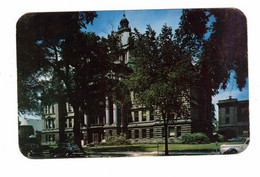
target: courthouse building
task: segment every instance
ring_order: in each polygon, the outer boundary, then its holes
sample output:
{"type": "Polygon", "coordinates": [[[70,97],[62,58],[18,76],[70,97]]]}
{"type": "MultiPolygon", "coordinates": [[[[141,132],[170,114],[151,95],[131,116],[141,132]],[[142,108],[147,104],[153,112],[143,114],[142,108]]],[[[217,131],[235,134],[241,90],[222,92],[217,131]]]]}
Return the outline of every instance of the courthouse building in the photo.
{"type": "MultiPolygon", "coordinates": [[[[160,142],[164,141],[164,127],[162,118],[158,110],[148,109],[136,103],[133,92],[131,94],[131,108],[128,110],[124,109],[112,102],[112,100],[107,97],[102,101],[100,101],[100,111],[94,114],[88,115],[85,113],[82,114],[82,120],[81,130],[83,135],[82,139],[85,143],[100,142],[109,136],[116,137],[122,133],[133,142],[160,142]]],[[[211,117],[207,116],[211,110],[207,109],[207,105],[204,99],[204,105],[200,104],[200,98],[204,98],[203,92],[200,92],[199,89],[190,89],[191,100],[188,104],[190,111],[190,117],[187,119],[178,118],[169,124],[168,131],[169,142],[174,141],[184,133],[191,133],[201,131],[206,131],[208,127],[212,125],[211,117]]],[[[42,129],[42,143],[49,144],[56,143],[59,139],[59,114],[58,104],[54,104],[49,106],[45,106],[43,110],[42,129]]],[[[131,61],[133,56],[130,50],[128,50],[128,39],[131,34],[131,30],[129,26],[129,22],[124,15],[120,22],[117,33],[121,39],[121,45],[125,52],[115,63],[119,63],[122,62],[131,68],[131,61]]],[[[69,103],[66,103],[65,129],[65,133],[68,138],[73,136],[74,116],[73,109],[69,103]]],[[[120,76],[118,79],[121,80],[120,76]]]]}

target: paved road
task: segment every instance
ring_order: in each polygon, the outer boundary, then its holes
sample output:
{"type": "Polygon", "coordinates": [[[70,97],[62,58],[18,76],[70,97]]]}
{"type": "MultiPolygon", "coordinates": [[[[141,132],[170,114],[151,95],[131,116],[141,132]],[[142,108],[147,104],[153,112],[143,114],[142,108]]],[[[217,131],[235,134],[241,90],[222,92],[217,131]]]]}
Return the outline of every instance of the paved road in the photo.
{"type": "MultiPolygon", "coordinates": [[[[120,157],[128,156],[132,157],[145,156],[163,156],[164,154],[164,152],[131,152],[127,151],[129,152],[89,152],[88,151],[87,156],[96,156],[113,157],[117,156],[120,157]]],[[[169,152],[170,157],[171,156],[180,155],[217,155],[221,153],[217,152],[181,152],[175,151],[177,152],[169,152]]]]}

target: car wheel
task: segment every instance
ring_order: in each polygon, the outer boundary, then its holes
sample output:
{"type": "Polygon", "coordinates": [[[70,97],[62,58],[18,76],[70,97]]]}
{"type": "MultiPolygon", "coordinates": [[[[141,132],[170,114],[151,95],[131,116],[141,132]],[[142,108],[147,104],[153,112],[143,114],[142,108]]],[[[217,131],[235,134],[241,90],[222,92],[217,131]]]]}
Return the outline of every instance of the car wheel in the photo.
{"type": "Polygon", "coordinates": [[[226,154],[235,154],[239,152],[235,149],[228,149],[228,150],[223,153],[226,154]]]}
{"type": "Polygon", "coordinates": [[[233,154],[235,154],[239,152],[235,149],[232,149],[230,153],[233,154]]]}

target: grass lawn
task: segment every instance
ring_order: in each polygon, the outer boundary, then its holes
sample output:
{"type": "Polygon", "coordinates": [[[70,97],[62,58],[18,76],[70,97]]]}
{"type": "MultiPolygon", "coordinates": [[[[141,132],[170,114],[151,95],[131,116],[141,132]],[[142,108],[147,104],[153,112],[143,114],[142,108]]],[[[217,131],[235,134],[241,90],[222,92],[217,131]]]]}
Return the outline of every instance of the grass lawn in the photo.
{"type": "MultiPolygon", "coordinates": [[[[108,146],[103,146],[99,145],[96,147],[87,147],[83,149],[87,152],[88,151],[107,152],[121,152],[125,151],[144,152],[153,152],[157,151],[157,144],[134,144],[130,145],[126,145],[108,146]]],[[[208,152],[212,151],[216,151],[216,145],[215,143],[212,143],[208,144],[169,144],[168,147],[169,151],[208,151],[208,152]]],[[[220,142],[222,143],[218,143],[218,150],[221,144],[239,144],[236,142],[220,142]]],[[[159,150],[160,151],[164,151],[165,147],[164,149],[165,145],[163,144],[158,144],[159,150]]]]}

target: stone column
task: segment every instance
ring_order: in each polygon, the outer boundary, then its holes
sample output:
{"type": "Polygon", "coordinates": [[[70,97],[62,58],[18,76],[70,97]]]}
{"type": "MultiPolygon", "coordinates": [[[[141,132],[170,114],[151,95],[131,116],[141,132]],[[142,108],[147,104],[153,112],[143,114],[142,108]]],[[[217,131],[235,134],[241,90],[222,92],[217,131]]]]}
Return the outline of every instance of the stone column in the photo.
{"type": "Polygon", "coordinates": [[[106,97],[105,104],[106,120],[106,124],[110,124],[109,113],[109,101],[108,97],[106,97]]]}
{"type": "Polygon", "coordinates": [[[88,119],[87,114],[84,114],[84,123],[87,127],[88,123],[88,119]]]}
{"type": "Polygon", "coordinates": [[[117,114],[117,105],[115,104],[113,104],[113,120],[114,124],[117,124],[118,119],[117,114]]]}

